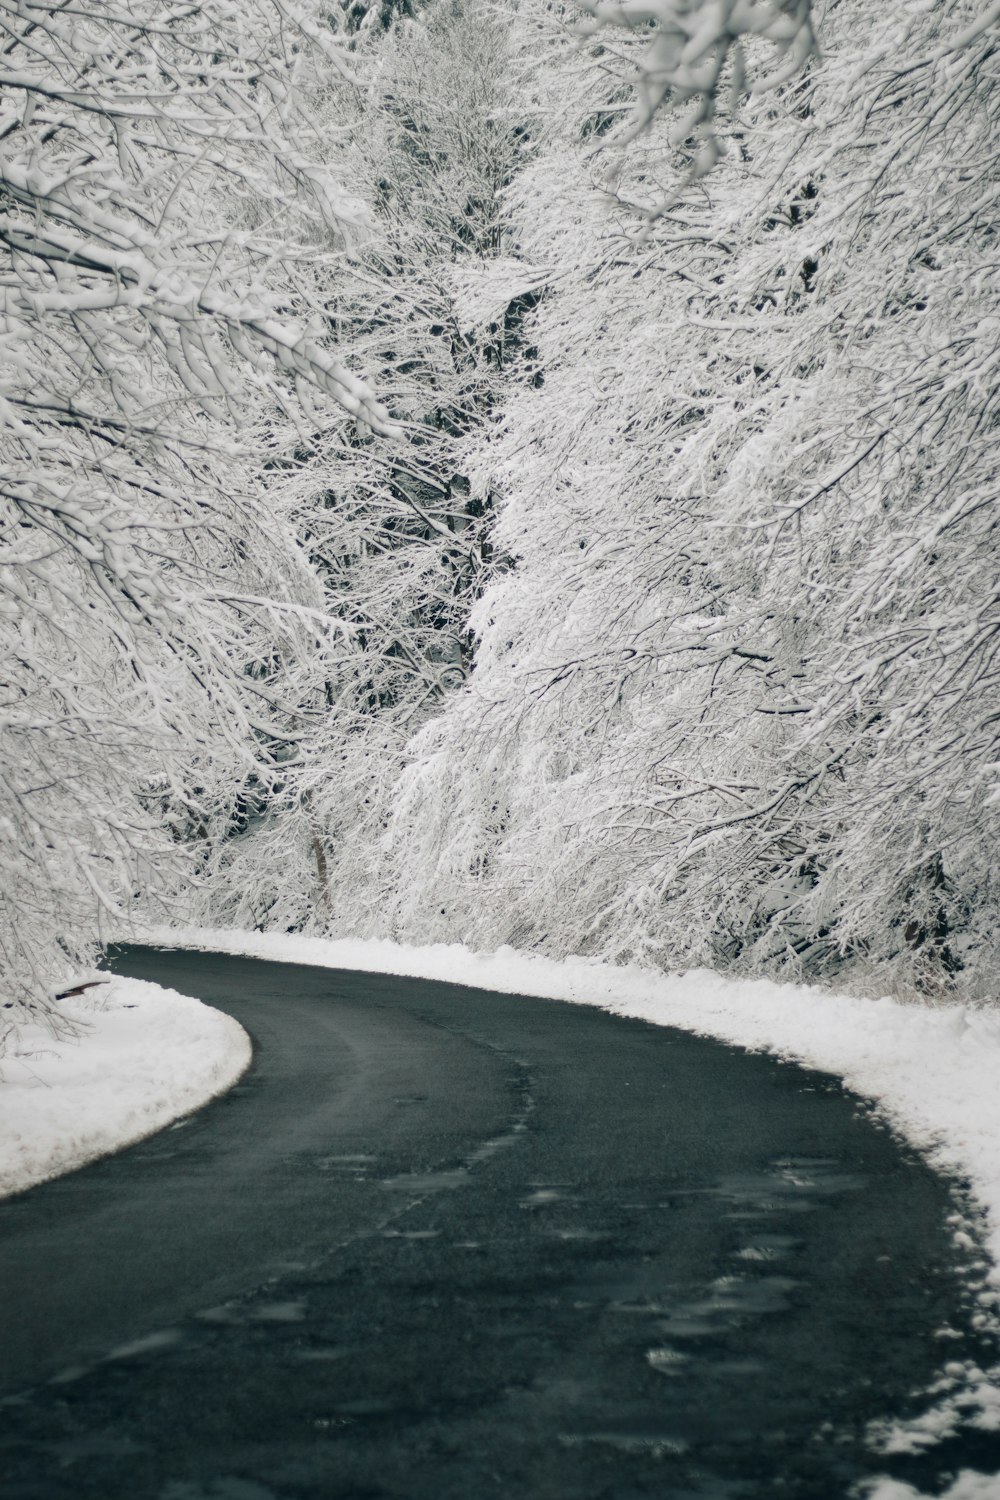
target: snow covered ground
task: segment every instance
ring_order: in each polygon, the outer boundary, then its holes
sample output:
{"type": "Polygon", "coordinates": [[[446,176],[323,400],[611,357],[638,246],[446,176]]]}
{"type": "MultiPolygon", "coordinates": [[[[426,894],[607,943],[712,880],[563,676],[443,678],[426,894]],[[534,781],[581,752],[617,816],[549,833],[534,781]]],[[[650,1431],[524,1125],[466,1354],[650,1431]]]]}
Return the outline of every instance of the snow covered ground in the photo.
{"type": "Polygon", "coordinates": [[[115,977],[79,996],[59,1002],[59,1013],[75,1025],[76,1036],[56,1040],[38,1025],[22,1026],[0,1061],[0,1197],[73,1169],[146,1136],[194,1110],[233,1084],[250,1063],[250,1040],[236,1021],[195,999],[149,983],[115,977]]]}

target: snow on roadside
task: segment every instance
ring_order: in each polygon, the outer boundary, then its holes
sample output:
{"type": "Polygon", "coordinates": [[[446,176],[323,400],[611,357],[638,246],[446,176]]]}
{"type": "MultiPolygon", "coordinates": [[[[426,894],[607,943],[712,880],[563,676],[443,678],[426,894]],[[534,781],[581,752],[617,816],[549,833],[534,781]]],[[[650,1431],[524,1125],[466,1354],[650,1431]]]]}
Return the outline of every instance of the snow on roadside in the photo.
{"type": "Polygon", "coordinates": [[[22,1025],[0,1060],[0,1198],[73,1169],[147,1136],[192,1111],[231,1086],[248,1066],[252,1054],[249,1038],[235,1020],[195,999],[149,983],[117,977],[78,996],[59,1002],[59,1010],[78,1030],[76,1037],[55,1039],[39,1025],[22,1025]]]}

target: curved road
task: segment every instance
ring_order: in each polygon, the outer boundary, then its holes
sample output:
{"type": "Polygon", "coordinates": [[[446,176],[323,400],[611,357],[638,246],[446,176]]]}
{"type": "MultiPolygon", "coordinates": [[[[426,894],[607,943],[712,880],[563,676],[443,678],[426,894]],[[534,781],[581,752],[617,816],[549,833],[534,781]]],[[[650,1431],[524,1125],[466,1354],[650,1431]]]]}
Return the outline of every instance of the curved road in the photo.
{"type": "MultiPolygon", "coordinates": [[[[919,1412],[916,1396],[948,1356],[934,1330],[966,1327],[944,1186],[827,1077],[591,1009],[425,982],[192,953],[121,949],[114,967],[200,996],[235,1015],[255,1038],[255,1064],[240,1086],[192,1118],[127,1151],[0,1205],[0,1495],[9,1500],[630,1500],[833,1500],[885,1466],[863,1443],[869,1421],[919,1412]]],[[[900,1458],[891,1471],[917,1483],[940,1473],[941,1459],[900,1458]]]]}

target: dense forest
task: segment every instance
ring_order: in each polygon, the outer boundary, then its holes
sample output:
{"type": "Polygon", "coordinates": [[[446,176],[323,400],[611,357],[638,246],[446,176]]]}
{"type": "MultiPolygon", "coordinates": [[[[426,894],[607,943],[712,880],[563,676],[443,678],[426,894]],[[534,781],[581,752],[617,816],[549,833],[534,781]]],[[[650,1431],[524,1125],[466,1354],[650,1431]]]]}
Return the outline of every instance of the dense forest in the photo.
{"type": "Polygon", "coordinates": [[[329,4],[329,0],[121,0],[1,0],[0,637],[0,939],[8,1007],[39,1006],[132,919],[590,954],[670,968],[698,965],[937,998],[994,993],[1000,781],[998,494],[1000,6],[964,1],[609,0],[583,7],[533,0],[329,4]]]}

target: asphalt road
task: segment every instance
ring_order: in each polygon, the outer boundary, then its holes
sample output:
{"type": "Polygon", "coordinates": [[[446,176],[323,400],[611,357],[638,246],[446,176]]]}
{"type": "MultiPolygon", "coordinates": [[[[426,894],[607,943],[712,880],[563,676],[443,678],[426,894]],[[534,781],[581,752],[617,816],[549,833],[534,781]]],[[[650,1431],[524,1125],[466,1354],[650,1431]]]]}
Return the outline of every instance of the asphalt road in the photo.
{"type": "Polygon", "coordinates": [[[116,1156],[0,1204],[0,1489],[3,1500],[600,1500],[834,1500],[878,1472],[938,1487],[947,1468],[996,1458],[997,1434],[962,1435],[963,1448],[883,1461],[864,1442],[871,1421],[912,1416],[943,1361],[972,1348],[945,1187],[828,1077],[594,1010],[431,983],[198,954],[130,949],[116,955],[115,968],[201,996],[237,1016],[255,1039],[255,1064],[239,1087],[186,1122],[116,1156]],[[941,1343],[944,1325],[968,1337],[941,1343]]]}

